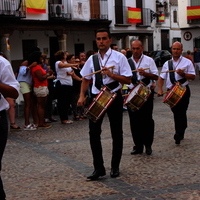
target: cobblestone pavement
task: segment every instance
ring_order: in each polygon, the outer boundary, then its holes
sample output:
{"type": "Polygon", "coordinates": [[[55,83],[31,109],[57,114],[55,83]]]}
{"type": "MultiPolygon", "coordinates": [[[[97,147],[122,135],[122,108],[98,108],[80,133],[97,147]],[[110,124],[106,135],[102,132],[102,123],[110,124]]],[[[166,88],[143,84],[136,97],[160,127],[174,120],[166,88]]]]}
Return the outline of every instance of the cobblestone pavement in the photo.
{"type": "MultiPolygon", "coordinates": [[[[191,100],[188,112],[188,127],[184,139],[180,145],[176,145],[173,140],[174,128],[173,117],[169,107],[162,103],[162,99],[155,96],[154,105],[155,136],[152,155],[148,157],[145,153],[140,155],[130,155],[133,145],[127,112],[124,112],[124,144],[123,155],[120,168],[121,174],[117,179],[110,178],[111,144],[112,141],[110,136],[109,123],[106,116],[103,125],[102,140],[105,163],[107,174],[105,177],[97,181],[87,181],[86,178],[93,170],[91,153],[88,138],[88,119],[70,124],[64,125],[59,122],[52,123],[52,128],[48,129],[39,129],[36,131],[29,131],[9,132],[9,138],[3,160],[3,168],[1,174],[8,200],[71,200],[69,199],[99,200],[200,200],[200,173],[199,169],[200,157],[200,150],[199,127],[200,121],[199,108],[200,96],[199,92],[200,82],[197,77],[196,80],[190,83],[191,93],[192,91],[191,100]]],[[[17,117],[17,124],[23,125],[23,117],[17,117]]]]}

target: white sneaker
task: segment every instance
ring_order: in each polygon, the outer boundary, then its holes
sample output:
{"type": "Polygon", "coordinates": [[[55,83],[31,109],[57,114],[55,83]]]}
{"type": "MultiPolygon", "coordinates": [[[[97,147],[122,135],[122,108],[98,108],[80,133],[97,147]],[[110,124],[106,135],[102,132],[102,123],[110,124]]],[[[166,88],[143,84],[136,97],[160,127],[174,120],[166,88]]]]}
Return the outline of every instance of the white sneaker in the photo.
{"type": "Polygon", "coordinates": [[[24,130],[36,130],[37,128],[32,126],[32,124],[28,124],[30,125],[24,126],[24,130]]]}
{"type": "Polygon", "coordinates": [[[31,125],[32,127],[37,129],[38,127],[38,125],[32,124],[31,125]]]}

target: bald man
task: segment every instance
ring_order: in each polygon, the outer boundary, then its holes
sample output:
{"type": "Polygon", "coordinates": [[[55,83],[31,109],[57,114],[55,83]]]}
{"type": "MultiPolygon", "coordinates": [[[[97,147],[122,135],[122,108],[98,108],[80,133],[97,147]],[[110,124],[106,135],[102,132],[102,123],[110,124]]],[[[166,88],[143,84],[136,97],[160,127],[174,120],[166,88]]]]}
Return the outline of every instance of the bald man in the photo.
{"type": "Polygon", "coordinates": [[[175,126],[175,132],[174,136],[175,144],[180,144],[180,141],[184,139],[185,129],[186,131],[187,125],[187,113],[186,113],[188,108],[190,96],[190,89],[188,85],[189,84],[188,80],[194,80],[195,78],[195,70],[191,60],[188,59],[182,56],[183,46],[180,42],[174,42],[171,49],[172,53],[171,66],[171,68],[169,68],[169,61],[165,62],[162,68],[159,79],[158,80],[158,96],[162,96],[163,92],[163,86],[165,81],[167,90],[170,90],[175,84],[175,82],[179,82],[184,87],[186,87],[186,92],[181,99],[175,106],[171,108],[172,113],[173,111],[175,126]],[[173,72],[166,72],[170,70],[171,69],[175,71],[173,72]]]}

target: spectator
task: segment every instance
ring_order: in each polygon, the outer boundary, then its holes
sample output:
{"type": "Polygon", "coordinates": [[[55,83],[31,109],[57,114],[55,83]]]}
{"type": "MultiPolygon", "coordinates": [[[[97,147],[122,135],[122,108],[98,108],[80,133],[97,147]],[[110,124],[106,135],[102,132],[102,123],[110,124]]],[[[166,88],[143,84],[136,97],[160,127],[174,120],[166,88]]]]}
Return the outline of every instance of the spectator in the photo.
{"type": "MultiPolygon", "coordinates": [[[[83,116],[84,110],[82,107],[78,107],[77,104],[77,103],[79,96],[80,88],[82,80],[82,76],[80,74],[80,68],[78,64],[76,67],[73,67],[74,74],[72,74],[73,82],[71,98],[71,103],[73,115],[74,120],[79,121],[77,120],[82,120],[83,116]]],[[[76,64],[75,59],[75,58],[74,54],[69,54],[68,56],[67,54],[67,59],[66,59],[68,63],[72,64],[76,64]]]]}
{"type": "Polygon", "coordinates": [[[86,54],[84,52],[80,52],[79,54],[80,64],[81,65],[79,65],[81,69],[82,69],[82,68],[84,65],[86,61],[86,54]]]}
{"type": "Polygon", "coordinates": [[[121,51],[120,52],[126,56],[126,50],[125,49],[121,49],[121,51]]]}
{"type": "Polygon", "coordinates": [[[198,48],[194,47],[193,57],[194,61],[195,68],[198,70],[199,76],[199,80],[200,78],[200,50],[199,52],[198,48]]]}
{"type": "Polygon", "coordinates": [[[37,62],[37,65],[32,68],[31,67],[31,72],[33,80],[34,85],[33,86],[34,95],[36,96],[37,103],[36,108],[37,106],[38,122],[38,127],[41,128],[49,128],[52,126],[47,124],[46,124],[44,120],[45,105],[48,93],[48,85],[47,78],[53,74],[53,71],[51,70],[48,71],[48,73],[39,65],[41,62],[41,53],[40,51],[36,51],[29,55],[28,62],[30,63],[37,62]]]}
{"type": "Polygon", "coordinates": [[[57,75],[56,83],[56,87],[57,103],[58,113],[62,124],[71,124],[74,122],[73,121],[68,119],[69,110],[70,106],[72,90],[73,81],[72,79],[72,75],[68,73],[73,72],[72,67],[77,67],[78,64],[71,64],[67,63],[66,59],[67,57],[66,52],[60,50],[55,53],[55,56],[56,60],[55,67],[57,75]]]}
{"type": "Polygon", "coordinates": [[[191,60],[194,65],[194,62],[192,54],[190,50],[189,50],[185,53],[187,54],[183,57],[185,57],[190,60],[191,60]]]}
{"type": "Polygon", "coordinates": [[[35,96],[33,95],[32,84],[32,76],[30,72],[30,69],[38,63],[35,62],[28,66],[28,62],[26,61],[25,61],[21,64],[23,65],[19,67],[19,71],[18,74],[17,79],[20,84],[20,92],[22,93],[24,100],[24,115],[25,121],[24,126],[24,130],[36,130],[37,128],[38,121],[36,109],[33,105],[36,100],[35,101],[35,96]],[[32,111],[33,123],[32,125],[29,120],[31,111],[32,111]]]}
{"type": "Polygon", "coordinates": [[[118,51],[118,48],[117,44],[112,44],[110,45],[111,49],[118,51]]]}
{"type": "MultiPolygon", "coordinates": [[[[49,94],[48,94],[45,106],[45,123],[57,122],[57,120],[56,119],[52,117],[53,113],[53,108],[52,103],[55,97],[55,89],[54,84],[53,80],[54,81],[56,77],[55,78],[54,72],[50,77],[49,75],[47,79],[48,83],[48,88],[49,94]]],[[[49,64],[49,60],[46,55],[42,55],[42,67],[48,74],[48,72],[51,68],[49,64]]]]}

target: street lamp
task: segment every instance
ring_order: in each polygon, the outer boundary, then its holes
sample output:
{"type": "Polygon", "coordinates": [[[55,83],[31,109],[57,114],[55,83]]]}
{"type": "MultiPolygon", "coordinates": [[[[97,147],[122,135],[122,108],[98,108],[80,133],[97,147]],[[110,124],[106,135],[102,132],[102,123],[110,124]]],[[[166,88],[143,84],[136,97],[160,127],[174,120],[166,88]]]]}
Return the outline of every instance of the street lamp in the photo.
{"type": "Polygon", "coordinates": [[[156,1],[156,12],[155,12],[151,10],[151,21],[154,21],[152,20],[157,19],[157,22],[159,17],[160,17],[164,10],[164,7],[162,3],[157,0],[156,1]]]}

